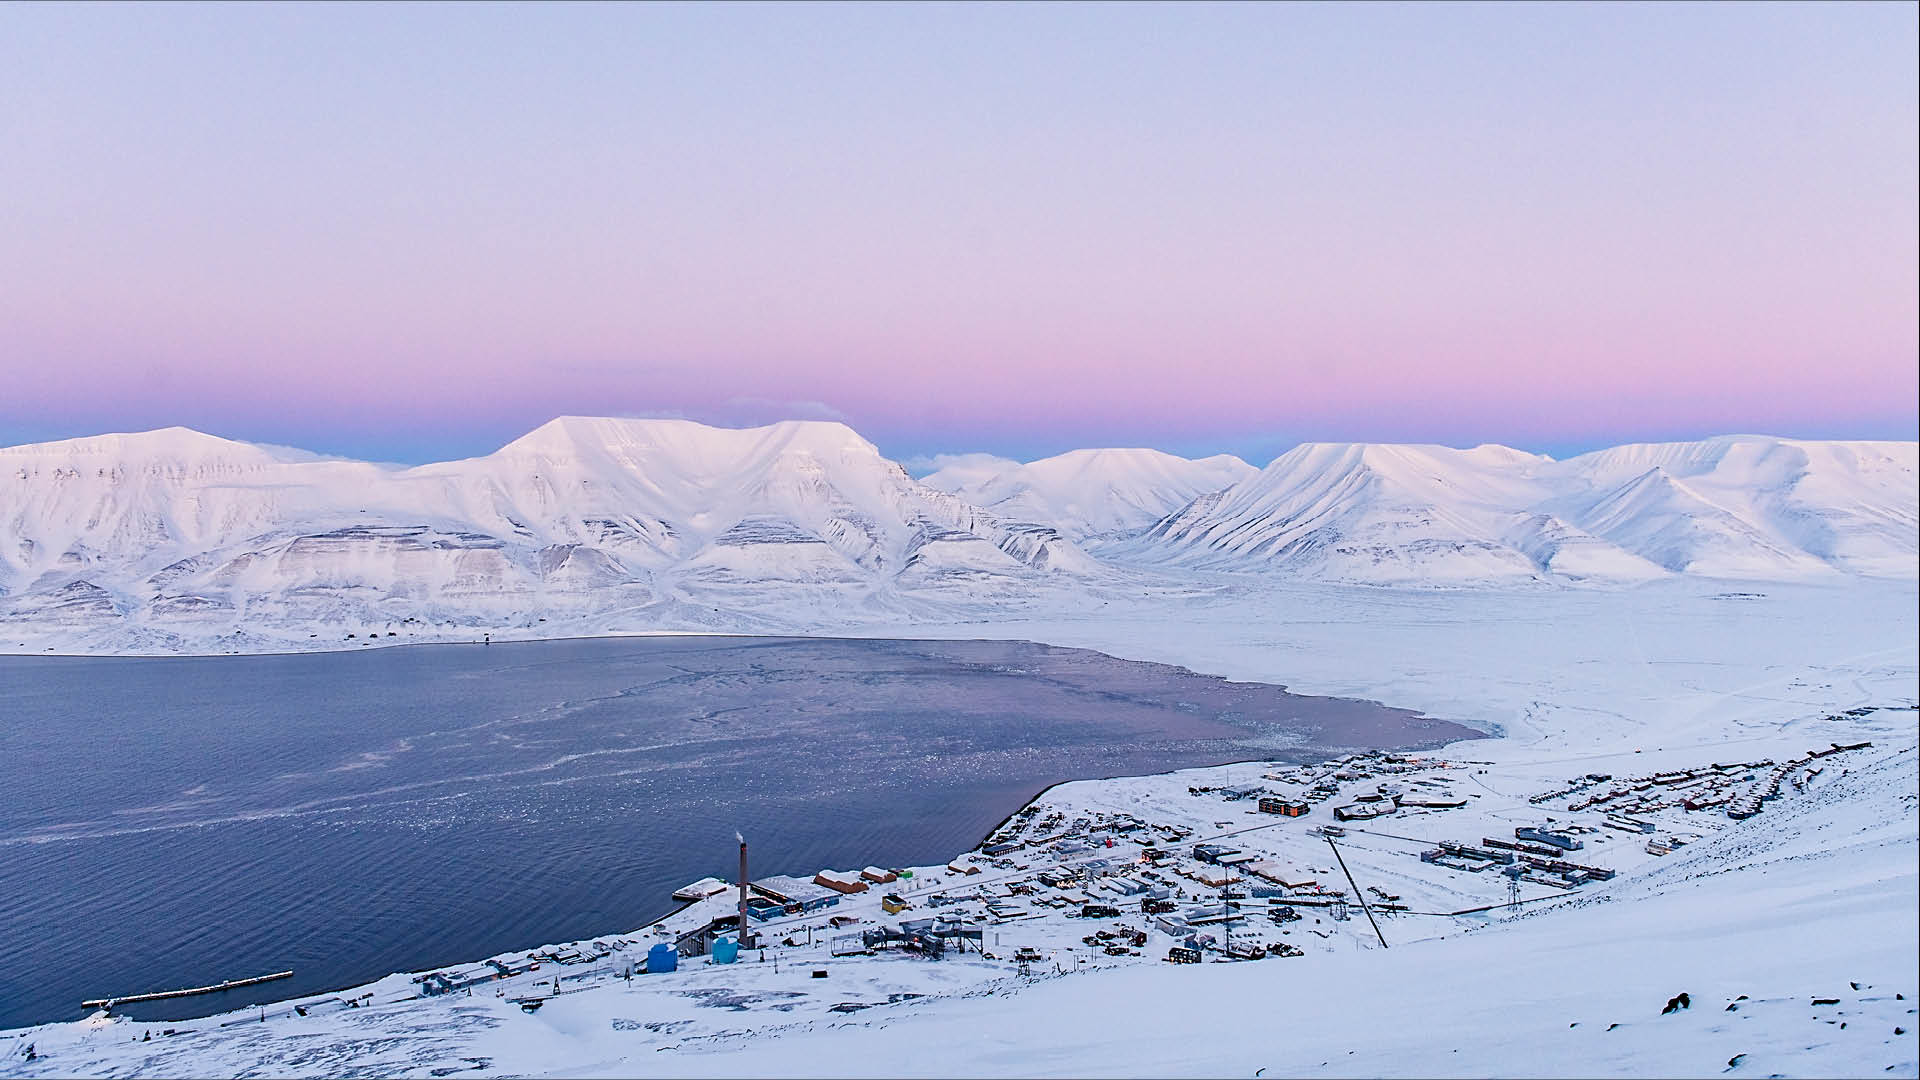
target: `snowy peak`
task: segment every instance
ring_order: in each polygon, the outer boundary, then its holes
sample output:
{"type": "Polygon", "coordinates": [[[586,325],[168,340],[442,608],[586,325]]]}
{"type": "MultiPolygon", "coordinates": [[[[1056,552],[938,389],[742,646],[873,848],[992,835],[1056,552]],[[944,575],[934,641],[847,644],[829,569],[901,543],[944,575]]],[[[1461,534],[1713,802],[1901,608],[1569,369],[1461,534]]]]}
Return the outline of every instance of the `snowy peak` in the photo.
{"type": "Polygon", "coordinates": [[[1024,464],[1005,461],[997,468],[978,460],[965,462],[966,480],[956,484],[958,470],[928,477],[933,486],[953,485],[947,489],[1006,518],[1048,524],[1072,539],[1095,540],[1138,531],[1204,493],[1221,490],[1253,474],[1256,470],[1231,454],[1192,460],[1152,449],[1083,449],[1024,464]]]}
{"type": "MultiPolygon", "coordinates": [[[[1692,443],[1641,444],[1618,447],[1569,460],[1565,466],[1599,493],[1617,487],[1621,499],[1638,499],[1648,517],[1636,528],[1640,536],[1662,535],[1645,554],[1667,566],[1679,559],[1698,573],[1715,564],[1739,575],[1820,574],[1830,569],[1878,575],[1912,576],[1915,572],[1916,531],[1920,531],[1915,443],[1856,441],[1807,441],[1758,436],[1729,436],[1692,443]],[[1673,522],[1673,514],[1699,516],[1691,526],[1673,522]],[[1659,546],[1689,536],[1675,548],[1659,546]]],[[[1623,528],[1618,508],[1595,503],[1589,514],[1609,509],[1614,517],[1594,527],[1623,528]]]]}
{"type": "Polygon", "coordinates": [[[1445,447],[1368,444],[1306,444],[1284,453],[1258,475],[1164,518],[1124,547],[1127,559],[1220,569],[1256,569],[1370,584],[1494,582],[1528,579],[1630,581],[1669,572],[1739,578],[1798,579],[1841,571],[1912,576],[1916,557],[1914,443],[1828,443],[1732,436],[1698,442],[1625,446],[1560,462],[1496,445],[1461,451],[1445,447]]]}
{"type": "Polygon", "coordinates": [[[1230,456],[1192,460],[1148,449],[1086,449],[1027,463],[968,456],[921,483],[846,425],[808,420],[729,430],[681,420],[561,417],[482,457],[404,468],[333,459],[174,428],[0,448],[0,623],[78,627],[150,641],[218,640],[246,627],[378,626],[526,624],[561,615],[631,625],[792,631],[827,625],[852,613],[897,620],[1033,604],[1064,576],[1077,599],[1129,575],[1227,571],[1375,585],[1469,587],[1538,583],[1610,585],[1676,574],[1793,581],[1849,574],[1914,577],[1920,553],[1915,443],[1797,441],[1754,436],[1620,447],[1561,461],[1502,447],[1319,443],[1296,446],[1259,471],[1230,456]]]}
{"type": "Polygon", "coordinates": [[[253,444],[213,436],[188,428],[178,426],[141,432],[117,433],[0,448],[0,468],[22,469],[67,464],[76,469],[96,469],[103,466],[127,469],[158,468],[190,469],[224,465],[235,468],[259,468],[283,463],[282,456],[253,444]]]}
{"type": "Polygon", "coordinates": [[[954,493],[978,487],[1006,472],[1021,467],[1020,461],[983,453],[939,455],[935,460],[936,470],[920,478],[923,485],[945,492],[954,493]]]}
{"type": "Polygon", "coordinates": [[[787,449],[830,455],[845,453],[880,458],[879,450],[843,423],[822,421],[786,421],[761,427],[738,429],[712,427],[688,420],[670,419],[563,416],[550,421],[505,446],[493,456],[566,456],[587,453],[634,460],[664,459],[685,465],[702,462],[710,471],[724,471],[743,462],[787,449]]]}
{"type": "Polygon", "coordinates": [[[405,479],[440,491],[463,517],[495,532],[521,531],[551,543],[618,544],[627,558],[655,568],[705,554],[698,566],[724,566],[727,574],[750,578],[759,551],[776,577],[802,573],[809,579],[899,571],[931,530],[960,532],[1008,550],[1022,548],[1018,561],[1031,568],[1072,566],[1077,561],[1057,550],[1059,537],[1023,529],[1019,542],[992,514],[914,482],[903,468],[842,423],[794,421],[747,429],[716,429],[688,421],[566,417],[551,422],[487,457],[418,468],[405,479]],[[795,571],[791,533],[825,545],[808,556],[807,570],[795,571]]]}
{"type": "Polygon", "coordinates": [[[377,467],[356,463],[295,464],[286,452],[215,437],[183,427],[155,431],[106,435],[0,449],[0,590],[55,588],[103,568],[121,568],[127,573],[148,572],[172,561],[272,529],[335,499],[331,489],[316,502],[306,500],[307,478],[353,472],[378,473],[377,467]]]}
{"type": "Polygon", "coordinates": [[[1775,544],[1762,529],[1736,513],[1711,501],[1657,465],[1594,501],[1578,518],[1588,530],[1671,571],[1700,573],[1724,577],[1804,576],[1829,571],[1817,558],[1775,544]]]}
{"type": "Polygon", "coordinates": [[[1340,444],[1308,444],[1277,458],[1259,478],[1281,489],[1302,483],[1365,485],[1375,496],[1414,504],[1431,503],[1453,506],[1501,506],[1531,496],[1538,488],[1540,470],[1551,460],[1502,447],[1488,446],[1464,450],[1432,445],[1340,444]]]}
{"type": "Polygon", "coordinates": [[[1513,506],[1538,494],[1535,472],[1548,460],[1499,447],[1458,450],[1439,446],[1313,443],[1289,450],[1256,475],[1227,490],[1209,509],[1190,507],[1158,525],[1128,549],[1132,555],[1221,569],[1262,567],[1333,580],[1373,583],[1457,583],[1523,580],[1539,576],[1536,561],[1500,538],[1512,526],[1513,506]]]}
{"type": "Polygon", "coordinates": [[[131,622],[143,632],[186,633],[239,622],[422,623],[615,610],[654,610],[669,618],[779,627],[779,610],[911,607],[922,593],[1006,594],[1038,576],[1098,569],[1048,526],[1009,523],[963,500],[922,486],[844,424],[798,421],[747,429],[717,429],[686,421],[562,417],[486,456],[398,470],[236,443],[180,429],[15,448],[0,455],[0,619],[85,618],[131,622]],[[44,602],[81,583],[100,593],[81,605],[44,602]]]}

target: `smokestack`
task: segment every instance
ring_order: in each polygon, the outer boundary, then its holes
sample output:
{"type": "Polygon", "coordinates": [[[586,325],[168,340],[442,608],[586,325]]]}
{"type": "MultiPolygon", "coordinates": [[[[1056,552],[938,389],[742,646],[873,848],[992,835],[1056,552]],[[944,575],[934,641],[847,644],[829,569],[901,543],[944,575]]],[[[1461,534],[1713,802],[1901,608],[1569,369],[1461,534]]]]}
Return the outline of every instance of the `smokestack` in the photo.
{"type": "Polygon", "coordinates": [[[740,945],[744,947],[747,943],[748,922],[747,911],[748,889],[748,866],[747,845],[743,836],[736,831],[736,837],[739,841],[738,919],[737,926],[737,938],[740,945]]]}

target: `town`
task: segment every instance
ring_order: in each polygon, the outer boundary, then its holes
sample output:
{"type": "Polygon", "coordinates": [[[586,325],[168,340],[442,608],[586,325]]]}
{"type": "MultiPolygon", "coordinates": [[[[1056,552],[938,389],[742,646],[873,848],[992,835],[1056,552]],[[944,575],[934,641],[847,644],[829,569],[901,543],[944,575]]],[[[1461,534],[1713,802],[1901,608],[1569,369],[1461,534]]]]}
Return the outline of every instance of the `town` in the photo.
{"type": "MultiPolygon", "coordinates": [[[[637,931],[411,977],[418,996],[488,993],[532,1013],[555,996],[672,977],[681,993],[749,978],[748,967],[833,985],[800,997],[831,998],[870,978],[891,988],[892,1003],[954,988],[1114,965],[1282,960],[1315,951],[1370,949],[1457,932],[1515,908],[1559,897],[1626,875],[1817,783],[1840,756],[1872,746],[1864,742],[1814,748],[1781,761],[1698,762],[1620,778],[1599,770],[1553,782],[1469,760],[1370,751],[1312,765],[1245,763],[1157,776],[1068,783],[1050,790],[1002,822],[976,849],[941,865],[839,870],[702,880],[675,892],[686,906],[637,931]]],[[[828,1009],[872,1008],[872,1001],[837,1000],[828,1009]]]]}

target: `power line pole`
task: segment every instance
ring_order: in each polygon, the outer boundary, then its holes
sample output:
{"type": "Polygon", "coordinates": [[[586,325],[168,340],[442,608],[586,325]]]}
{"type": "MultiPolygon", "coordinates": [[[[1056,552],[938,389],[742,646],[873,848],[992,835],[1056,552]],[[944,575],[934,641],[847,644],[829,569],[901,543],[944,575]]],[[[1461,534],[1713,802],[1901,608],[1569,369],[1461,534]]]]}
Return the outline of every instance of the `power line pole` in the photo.
{"type": "Polygon", "coordinates": [[[1231,887],[1230,883],[1222,885],[1223,919],[1222,924],[1224,952],[1230,959],[1232,955],[1231,944],[1231,924],[1232,920],[1231,887]]]}
{"type": "Polygon", "coordinates": [[[1375,919],[1371,911],[1370,906],[1361,892],[1332,837],[1325,837],[1337,860],[1354,891],[1355,895],[1367,916],[1383,948],[1388,947],[1375,919]]]}

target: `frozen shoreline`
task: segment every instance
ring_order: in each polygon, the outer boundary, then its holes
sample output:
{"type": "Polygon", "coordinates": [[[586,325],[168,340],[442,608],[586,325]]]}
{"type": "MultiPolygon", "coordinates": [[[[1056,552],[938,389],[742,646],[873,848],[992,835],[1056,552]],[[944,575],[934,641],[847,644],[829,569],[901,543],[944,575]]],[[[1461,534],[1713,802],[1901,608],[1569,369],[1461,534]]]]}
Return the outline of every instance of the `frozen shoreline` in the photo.
{"type": "MultiPolygon", "coordinates": [[[[1090,961],[1094,976],[1022,981],[1004,961],[865,959],[866,971],[827,957],[833,996],[865,1003],[851,1013],[834,1013],[811,982],[748,967],[696,969],[553,999],[531,1016],[480,997],[381,1002],[418,991],[403,975],[374,983],[376,1009],[221,1028],[221,1017],[181,1026],[207,1029],[162,1047],[108,1037],[129,1025],[77,1022],[0,1035],[0,1055],[23,1040],[39,1042],[45,1068],[0,1056],[0,1073],[15,1075],[303,1071],[290,1048],[335,1047],[303,1068],[319,1074],[370,1066],[390,1072],[621,1074],[673,1052],[676,1072],[737,1076],[760,1072],[1217,1073],[1241,1067],[1225,1049],[1163,1061],[1122,1033],[1091,1042],[1030,1022],[1051,1011],[1065,1024],[1134,995],[1212,1003],[1189,1020],[1198,1032],[1236,1016],[1233,1001],[1249,992],[1315,1012],[1297,982],[1439,975],[1422,957],[1458,957],[1475,994],[1441,1009],[1451,1015],[1503,992],[1472,972],[1501,970],[1491,949],[1506,935],[1579,954],[1582,921],[1600,919],[1624,940],[1719,908],[1728,914],[1668,950],[1750,973],[1752,986],[1799,971],[1802,985],[1825,994],[1842,967],[1871,968],[1871,952],[1817,957],[1796,948],[1763,962],[1739,929],[1786,900],[1781,887],[1826,889],[1853,874],[1867,907],[1809,908],[1795,918],[1893,945],[1910,938],[1914,808],[1909,794],[1915,733],[1911,712],[1882,712],[1843,732],[1876,742],[1868,778],[1814,792],[1663,859],[1648,854],[1591,894],[1636,902],[1593,907],[1582,894],[1520,919],[1424,931],[1392,951],[1352,944],[1298,958],[1177,971],[1162,963],[1090,961]],[[1010,1034],[914,1064],[886,1057],[849,1061],[869,1044],[897,1054],[900,1037],[948,1042],[987,1023],[1010,1034]],[[1769,845],[1824,850],[1832,871],[1808,885],[1758,854],[1769,845]],[[1647,926],[1619,914],[1645,903],[1647,926]],[[1020,1004],[994,1005],[989,990],[1020,1004]]],[[[858,636],[1021,637],[1288,686],[1296,692],[1366,697],[1501,726],[1505,734],[1440,750],[1513,775],[1515,790],[1568,773],[1717,760],[1735,752],[1781,759],[1830,742],[1822,717],[1849,708],[1911,704],[1916,680],[1913,586],[1851,590],[1773,588],[1759,601],[1657,592],[1471,598],[1448,606],[1377,591],[1349,609],[1181,611],[1176,619],[1014,620],[992,625],[862,627],[858,636]],[[1433,618],[1453,606],[1453,624],[1433,618]]],[[[1511,1019],[1476,1036],[1477,1054],[1377,1056],[1349,1071],[1305,1061],[1326,1039],[1298,1039],[1259,1058],[1272,1072],[1704,1072],[1715,1033],[1636,1028],[1603,1056],[1525,1059],[1549,1025],[1511,1019]]],[[[1915,1074],[1911,1023],[1904,1041],[1833,1057],[1766,1042],[1773,1072],[1915,1074]]],[[[1035,801],[1121,808],[1168,801],[1166,776],[1073,782],[1043,791],[1035,801]]],[[[1644,979],[1623,972],[1555,991],[1583,1016],[1644,979]]],[[[1390,881],[1407,853],[1349,851],[1356,875],[1390,881]]],[[[1596,952],[1583,962],[1608,972],[1619,960],[1596,952]]],[[[1891,1002],[1850,1004],[1874,1016],[1891,1002]]],[[[1884,966],[1865,981],[1901,978],[1884,966]]]]}

